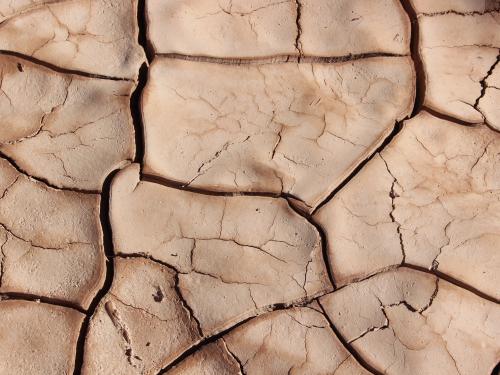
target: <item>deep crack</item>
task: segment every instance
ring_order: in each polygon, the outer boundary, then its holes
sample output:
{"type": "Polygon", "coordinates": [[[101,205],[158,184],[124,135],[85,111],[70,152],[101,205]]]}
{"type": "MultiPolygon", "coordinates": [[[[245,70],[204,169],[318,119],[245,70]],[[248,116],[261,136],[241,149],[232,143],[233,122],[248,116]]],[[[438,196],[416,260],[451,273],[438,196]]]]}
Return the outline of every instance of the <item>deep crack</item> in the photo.
{"type": "Polygon", "coordinates": [[[130,81],[132,80],[127,78],[121,77],[116,77],[97,74],[87,72],[83,71],[64,68],[58,66],[36,58],[17,52],[12,51],[0,50],[0,55],[12,56],[22,60],[27,61],[33,64],[41,66],[49,69],[57,73],[75,75],[83,77],[100,79],[116,81],[130,81]]]}
{"type": "Polygon", "coordinates": [[[482,98],[483,98],[486,93],[486,89],[488,88],[487,80],[493,73],[493,72],[500,61],[500,48],[497,55],[497,58],[481,81],[479,82],[481,86],[481,90],[480,95],[476,100],[473,106],[478,112],[482,114],[479,108],[478,107],[482,98]]]}
{"type": "Polygon", "coordinates": [[[414,117],[420,112],[425,101],[426,89],[426,76],[423,62],[420,53],[420,33],[418,17],[416,12],[412,5],[411,0],[401,0],[401,4],[409,19],[411,28],[410,33],[411,33],[410,50],[411,55],[414,65],[416,76],[416,92],[415,101],[412,113],[410,118],[414,117]]]}
{"type": "Polygon", "coordinates": [[[298,61],[300,62],[303,55],[302,45],[301,40],[302,29],[301,24],[301,18],[302,6],[300,2],[300,0],[295,0],[296,4],[296,26],[297,32],[295,42],[295,47],[298,53],[298,61]]]}
{"type": "Polygon", "coordinates": [[[397,180],[390,170],[387,162],[380,153],[380,157],[384,163],[387,171],[393,180],[389,194],[391,201],[391,210],[389,214],[392,222],[396,224],[396,229],[399,239],[400,246],[402,254],[401,264],[405,264],[406,260],[406,255],[403,238],[401,230],[401,224],[396,219],[394,215],[395,209],[396,211],[395,199],[399,197],[398,193],[395,190],[395,185],[399,185],[397,180]]]}

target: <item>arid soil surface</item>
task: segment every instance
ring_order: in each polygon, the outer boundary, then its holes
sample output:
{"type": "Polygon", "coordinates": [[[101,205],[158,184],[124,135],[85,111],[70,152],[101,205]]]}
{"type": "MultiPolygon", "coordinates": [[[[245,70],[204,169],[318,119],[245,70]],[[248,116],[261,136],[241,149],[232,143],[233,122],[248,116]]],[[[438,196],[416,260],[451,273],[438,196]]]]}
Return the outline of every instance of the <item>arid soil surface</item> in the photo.
{"type": "Polygon", "coordinates": [[[378,375],[491,375],[500,371],[500,0],[0,0],[0,374],[4,375],[234,375],[378,375]]]}

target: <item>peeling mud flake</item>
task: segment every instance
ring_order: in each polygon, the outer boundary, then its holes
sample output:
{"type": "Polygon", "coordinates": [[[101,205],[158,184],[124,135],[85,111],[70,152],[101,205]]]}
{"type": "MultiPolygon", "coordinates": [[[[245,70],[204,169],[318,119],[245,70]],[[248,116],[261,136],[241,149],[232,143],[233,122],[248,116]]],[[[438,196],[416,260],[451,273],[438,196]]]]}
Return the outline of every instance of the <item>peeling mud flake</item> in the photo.
{"type": "Polygon", "coordinates": [[[74,310],[42,303],[11,300],[13,301],[0,301],[0,373],[5,374],[27,375],[40,374],[69,374],[73,373],[75,358],[77,338],[84,315],[74,310]]]}
{"type": "Polygon", "coordinates": [[[332,289],[323,260],[320,236],[314,227],[293,211],[283,199],[252,196],[238,196],[232,197],[203,195],[166,187],[155,183],[139,180],[138,165],[133,165],[118,174],[112,184],[111,197],[111,220],[116,253],[126,255],[141,255],[158,260],[175,269],[178,273],[180,291],[200,323],[203,333],[208,335],[220,331],[267,309],[270,305],[292,303],[323,294],[332,289]]]}
{"type": "Polygon", "coordinates": [[[58,73],[44,67],[13,57],[0,55],[0,152],[12,159],[20,169],[57,187],[83,190],[100,191],[105,178],[113,170],[123,165],[135,156],[134,130],[129,110],[130,95],[134,85],[130,82],[106,80],[82,77],[75,75],[58,73]]]}
{"type": "Polygon", "coordinates": [[[275,311],[252,320],[240,326],[216,341],[204,347],[172,369],[165,373],[169,375],[236,374],[254,375],[263,374],[305,374],[360,375],[369,374],[350,354],[342,345],[331,329],[328,322],[323,315],[314,308],[308,307],[300,307],[287,310],[275,311]]]}
{"type": "Polygon", "coordinates": [[[391,271],[377,275],[367,280],[348,286],[319,300],[333,323],[354,349],[365,359],[367,363],[381,373],[388,374],[438,374],[463,375],[490,374],[498,361],[500,350],[499,340],[500,308],[497,304],[484,300],[461,288],[422,272],[402,268],[396,271],[391,271]]]}
{"type": "Polygon", "coordinates": [[[99,196],[52,189],[41,183],[33,180],[15,170],[6,160],[0,158],[0,233],[2,261],[0,293],[18,293],[55,299],[69,302],[86,309],[103,282],[105,270],[102,237],[99,220],[99,196]]]}
{"type": "Polygon", "coordinates": [[[62,68],[105,76],[132,79],[137,77],[139,68],[145,59],[144,52],[137,42],[138,26],[136,22],[137,0],[110,1],[106,0],[85,0],[63,1],[39,0],[31,1],[14,0],[0,2],[0,12],[4,16],[0,18],[0,49],[22,54],[28,57],[62,68]]]}
{"type": "Polygon", "coordinates": [[[338,275],[338,281],[340,285],[374,274],[389,267],[404,263],[442,272],[494,298],[500,298],[498,287],[500,280],[497,272],[500,266],[499,244],[500,240],[500,172],[498,154],[500,150],[500,136],[483,125],[474,128],[461,126],[434,117],[424,112],[405,123],[401,132],[379,155],[375,156],[357,176],[347,184],[341,192],[318,211],[315,217],[325,229],[329,240],[329,252],[334,275],[338,275]],[[368,183],[372,188],[368,194],[363,193],[368,183]]]}
{"type": "Polygon", "coordinates": [[[145,132],[145,155],[144,172],[165,177],[193,187],[216,191],[286,193],[304,201],[311,211],[368,156],[378,147],[393,129],[394,123],[410,114],[414,96],[414,73],[410,59],[406,57],[373,58],[335,64],[293,63],[231,66],[211,63],[159,58],[153,63],[144,96],[143,105],[145,132]]]}

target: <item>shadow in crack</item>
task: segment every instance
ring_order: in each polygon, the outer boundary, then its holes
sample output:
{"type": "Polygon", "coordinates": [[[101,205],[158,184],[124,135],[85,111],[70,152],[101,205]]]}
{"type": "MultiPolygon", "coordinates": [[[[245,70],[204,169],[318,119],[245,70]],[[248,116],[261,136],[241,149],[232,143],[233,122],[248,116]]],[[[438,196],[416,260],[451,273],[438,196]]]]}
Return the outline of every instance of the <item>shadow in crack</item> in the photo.
{"type": "Polygon", "coordinates": [[[499,362],[492,371],[491,375],[500,375],[500,362],[499,362]]]}
{"type": "Polygon", "coordinates": [[[106,261],[106,277],[103,285],[92,301],[87,311],[87,314],[82,324],[77,343],[77,348],[74,371],[74,375],[80,374],[83,366],[84,351],[85,341],[90,321],[96,310],[102,298],[107,294],[110,289],[114,275],[114,268],[113,261],[114,251],[112,237],[112,230],[109,215],[109,209],[111,182],[119,170],[115,170],[107,176],[103,185],[100,206],[100,218],[102,229],[103,241],[103,245],[106,261]]]}

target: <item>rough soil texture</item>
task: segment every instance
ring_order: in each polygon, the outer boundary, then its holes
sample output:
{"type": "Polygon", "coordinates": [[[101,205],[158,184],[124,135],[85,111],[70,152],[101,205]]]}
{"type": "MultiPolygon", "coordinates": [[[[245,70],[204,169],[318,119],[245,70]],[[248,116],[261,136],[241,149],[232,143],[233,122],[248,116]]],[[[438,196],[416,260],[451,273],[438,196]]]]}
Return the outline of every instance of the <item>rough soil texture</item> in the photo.
{"type": "Polygon", "coordinates": [[[120,0],[0,0],[0,374],[171,375],[357,375],[376,374],[497,375],[500,367],[500,8],[499,0],[120,0]]]}

